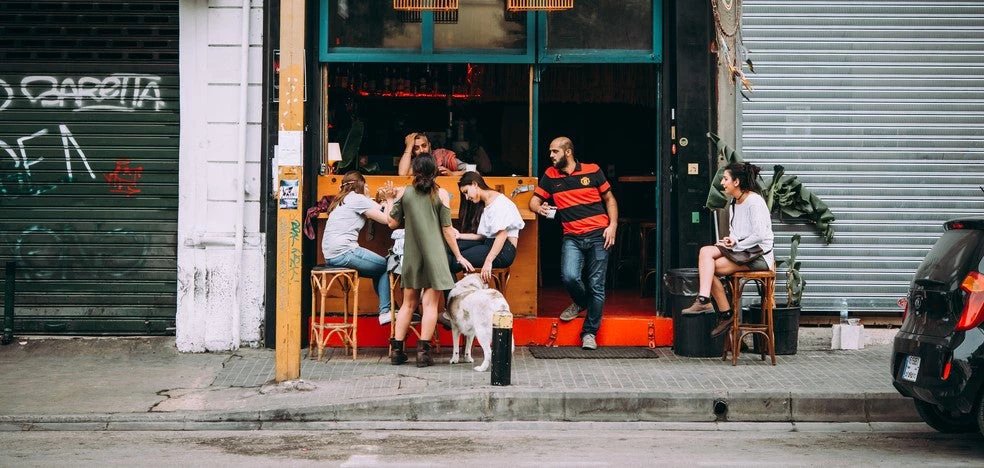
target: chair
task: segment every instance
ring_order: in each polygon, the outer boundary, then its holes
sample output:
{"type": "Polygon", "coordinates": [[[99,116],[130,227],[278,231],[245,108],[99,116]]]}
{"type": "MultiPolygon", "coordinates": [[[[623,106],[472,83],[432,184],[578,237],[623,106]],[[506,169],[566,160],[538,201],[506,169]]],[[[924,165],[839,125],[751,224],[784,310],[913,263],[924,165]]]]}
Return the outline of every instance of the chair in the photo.
{"type": "MultiPolygon", "coordinates": [[[[639,223],[639,237],[641,252],[640,251],[639,271],[640,297],[645,296],[647,282],[650,277],[656,275],[657,271],[655,267],[655,258],[651,262],[649,258],[649,244],[648,240],[651,234],[656,232],[656,222],[645,221],[639,223]]],[[[655,257],[656,252],[652,253],[655,257]]]]}
{"type": "Polygon", "coordinates": [[[773,313],[774,303],[775,272],[767,269],[767,271],[742,271],[736,272],[731,275],[730,285],[732,293],[732,326],[722,354],[722,360],[726,360],[730,349],[732,358],[732,366],[737,365],[742,340],[748,335],[760,335],[764,341],[764,346],[760,347],[761,359],[765,361],[766,349],[771,359],[772,365],[776,365],[773,313]],[[741,298],[743,289],[750,281],[759,284],[759,292],[762,297],[762,323],[744,323],[740,318],[740,312],[741,298]]]}
{"type": "Polygon", "coordinates": [[[608,285],[608,289],[614,289],[619,278],[619,274],[622,269],[628,266],[632,266],[640,260],[634,244],[633,238],[630,234],[642,220],[635,218],[619,218],[616,227],[616,238],[615,243],[609,254],[609,263],[607,279],[608,285]]]}
{"type": "MultiPolygon", "coordinates": [[[[492,277],[489,286],[504,294],[505,294],[511,275],[510,267],[506,267],[502,268],[492,268],[492,277]]],[[[467,273],[463,271],[456,274],[456,279],[459,280],[467,273]]],[[[476,271],[480,271],[480,267],[479,269],[476,271]]]]}
{"type": "Polygon", "coordinates": [[[353,360],[357,359],[358,293],[359,275],[357,270],[346,268],[336,268],[324,266],[315,266],[311,272],[312,300],[312,308],[317,307],[317,312],[313,311],[310,322],[309,349],[308,353],[309,357],[314,357],[312,352],[316,346],[318,362],[322,359],[325,345],[332,335],[339,335],[345,352],[351,347],[353,360]],[[344,305],[341,315],[341,322],[327,322],[326,300],[331,289],[336,285],[341,289],[344,299],[344,305]]]}
{"type": "MultiPolygon", "coordinates": [[[[399,307],[397,303],[397,291],[402,299],[402,286],[397,287],[401,279],[401,275],[393,272],[389,272],[391,294],[390,295],[390,303],[392,315],[390,323],[390,338],[395,338],[395,325],[397,318],[399,307]]],[[[419,341],[422,334],[421,321],[422,320],[412,320],[409,329],[416,337],[419,341]]],[[[435,328],[431,342],[434,349],[435,353],[440,353],[440,343],[438,334],[435,328]]]]}

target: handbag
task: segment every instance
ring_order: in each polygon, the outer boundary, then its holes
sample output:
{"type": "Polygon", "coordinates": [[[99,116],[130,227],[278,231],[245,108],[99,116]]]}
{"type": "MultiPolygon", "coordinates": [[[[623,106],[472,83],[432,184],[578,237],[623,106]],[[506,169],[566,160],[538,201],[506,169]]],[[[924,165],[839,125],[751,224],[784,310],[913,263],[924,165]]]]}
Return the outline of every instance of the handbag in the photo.
{"type": "Polygon", "coordinates": [[[738,265],[746,265],[760,258],[767,253],[758,245],[754,245],[748,249],[741,251],[737,251],[721,246],[718,247],[724,257],[738,265]]]}

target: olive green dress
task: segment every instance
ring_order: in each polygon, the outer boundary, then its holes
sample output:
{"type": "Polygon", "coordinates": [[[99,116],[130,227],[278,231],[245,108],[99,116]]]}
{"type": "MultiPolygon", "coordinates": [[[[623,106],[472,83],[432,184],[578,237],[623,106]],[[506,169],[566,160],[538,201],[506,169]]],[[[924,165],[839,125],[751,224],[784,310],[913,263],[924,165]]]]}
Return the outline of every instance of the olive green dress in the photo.
{"type": "Polygon", "coordinates": [[[400,199],[396,201],[389,215],[395,220],[402,223],[405,229],[404,252],[402,264],[401,283],[404,288],[430,288],[440,290],[451,290],[454,285],[445,251],[445,243],[442,232],[442,226],[451,226],[451,216],[450,209],[442,203],[436,192],[433,198],[427,193],[421,193],[411,186],[407,186],[400,199]]]}

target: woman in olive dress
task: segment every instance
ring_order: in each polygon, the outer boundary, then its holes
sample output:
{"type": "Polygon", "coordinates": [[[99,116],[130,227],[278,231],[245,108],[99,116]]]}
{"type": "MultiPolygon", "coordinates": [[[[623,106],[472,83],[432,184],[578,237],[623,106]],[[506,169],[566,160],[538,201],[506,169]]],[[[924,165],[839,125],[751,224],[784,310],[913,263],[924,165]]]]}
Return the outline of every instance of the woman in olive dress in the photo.
{"type": "Polygon", "coordinates": [[[403,224],[405,232],[401,279],[404,299],[396,318],[394,336],[391,340],[391,365],[404,364],[408,359],[404,349],[404,341],[410,325],[412,314],[420,303],[422,310],[421,335],[417,345],[416,367],[426,367],[433,363],[429,350],[437,319],[437,310],[442,290],[452,290],[454,283],[445,254],[445,243],[465,271],[474,271],[472,265],[462,256],[455,240],[455,231],[451,224],[450,197],[446,190],[437,186],[435,180],[438,174],[435,160],[428,154],[422,154],[412,160],[411,165],[413,176],[412,186],[408,186],[403,189],[390,213],[389,227],[396,228],[403,224]]]}

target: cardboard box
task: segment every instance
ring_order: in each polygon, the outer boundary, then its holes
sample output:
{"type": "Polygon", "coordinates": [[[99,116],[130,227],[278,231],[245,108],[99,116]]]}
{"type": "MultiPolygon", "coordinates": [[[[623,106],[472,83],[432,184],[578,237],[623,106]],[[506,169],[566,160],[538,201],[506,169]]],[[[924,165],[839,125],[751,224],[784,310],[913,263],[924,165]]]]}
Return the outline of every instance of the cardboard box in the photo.
{"type": "Polygon", "coordinates": [[[836,324],[832,326],[832,332],[831,349],[852,350],[863,349],[864,345],[864,326],[859,324],[858,325],[844,324],[836,324]]]}

